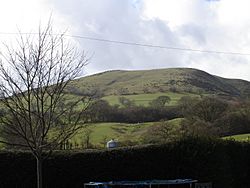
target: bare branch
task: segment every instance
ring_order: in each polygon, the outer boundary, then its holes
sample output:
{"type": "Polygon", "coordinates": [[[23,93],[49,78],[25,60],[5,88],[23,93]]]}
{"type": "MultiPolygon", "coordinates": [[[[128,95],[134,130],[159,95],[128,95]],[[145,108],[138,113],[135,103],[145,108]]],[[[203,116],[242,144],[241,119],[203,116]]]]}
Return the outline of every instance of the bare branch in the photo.
{"type": "MultiPolygon", "coordinates": [[[[2,133],[7,134],[16,138],[18,137],[26,142],[19,143],[20,146],[26,145],[36,155],[42,153],[42,151],[55,149],[59,144],[72,136],[77,131],[82,127],[79,124],[87,103],[86,98],[78,100],[72,103],[65,101],[66,96],[64,91],[69,83],[76,78],[81,75],[83,69],[89,60],[83,52],[79,52],[75,47],[65,40],[64,35],[53,35],[52,29],[50,20],[47,26],[43,31],[40,27],[38,36],[23,36],[21,33],[15,49],[6,46],[7,53],[3,55],[0,65],[0,93],[1,97],[0,102],[7,112],[4,116],[0,118],[0,124],[4,130],[2,133]],[[84,102],[83,109],[79,110],[79,102],[84,102]],[[52,139],[52,131],[54,135],[52,139]]],[[[11,144],[11,139],[3,142],[11,144]]],[[[18,146],[16,142],[12,144],[18,146]]]]}

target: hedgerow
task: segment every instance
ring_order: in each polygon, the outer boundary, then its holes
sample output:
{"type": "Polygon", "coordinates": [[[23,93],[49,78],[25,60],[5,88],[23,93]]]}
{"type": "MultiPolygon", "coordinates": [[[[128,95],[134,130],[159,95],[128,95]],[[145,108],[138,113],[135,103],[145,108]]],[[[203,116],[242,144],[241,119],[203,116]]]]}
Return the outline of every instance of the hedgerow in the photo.
{"type": "MultiPolygon", "coordinates": [[[[44,187],[49,188],[82,188],[84,182],[95,181],[130,180],[163,179],[190,178],[199,180],[203,182],[210,181],[214,183],[214,187],[225,187],[229,188],[250,187],[249,179],[250,175],[250,166],[249,162],[250,156],[250,143],[241,143],[214,139],[196,138],[186,138],[179,141],[162,145],[152,145],[96,151],[73,151],[69,150],[63,151],[57,151],[44,161],[43,175],[44,187]]],[[[0,187],[18,187],[22,188],[35,187],[36,179],[36,162],[31,153],[22,151],[0,151],[0,187]]]]}

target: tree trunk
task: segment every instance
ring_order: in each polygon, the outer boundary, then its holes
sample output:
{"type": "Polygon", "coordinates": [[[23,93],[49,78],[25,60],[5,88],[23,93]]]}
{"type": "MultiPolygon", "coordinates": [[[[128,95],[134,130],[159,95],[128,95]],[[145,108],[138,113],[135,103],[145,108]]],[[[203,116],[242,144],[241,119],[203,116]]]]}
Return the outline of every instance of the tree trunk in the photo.
{"type": "Polygon", "coordinates": [[[37,167],[36,165],[37,169],[36,168],[37,171],[37,188],[42,188],[42,157],[38,156],[40,157],[36,157],[37,167]]]}

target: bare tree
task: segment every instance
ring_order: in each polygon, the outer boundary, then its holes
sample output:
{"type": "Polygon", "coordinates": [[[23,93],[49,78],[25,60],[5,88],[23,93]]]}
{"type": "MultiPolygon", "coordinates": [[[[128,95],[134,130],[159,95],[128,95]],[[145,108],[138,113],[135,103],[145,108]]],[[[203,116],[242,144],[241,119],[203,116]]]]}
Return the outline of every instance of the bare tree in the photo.
{"type": "Polygon", "coordinates": [[[145,143],[164,143],[171,142],[177,140],[180,136],[180,128],[177,126],[168,122],[169,121],[162,121],[156,123],[152,126],[148,128],[146,132],[144,133],[142,141],[145,143]]]}
{"type": "Polygon", "coordinates": [[[86,99],[74,100],[67,102],[68,96],[64,92],[69,83],[74,79],[82,74],[84,66],[87,64],[88,60],[83,52],[79,52],[76,47],[67,42],[64,35],[53,35],[50,21],[44,30],[39,27],[39,33],[35,34],[27,35],[20,34],[17,41],[17,48],[11,48],[6,46],[7,52],[2,55],[0,66],[0,102],[4,112],[0,119],[2,135],[6,135],[13,139],[1,139],[1,143],[7,144],[13,146],[25,148],[31,151],[37,162],[37,187],[42,188],[42,163],[46,156],[50,154],[55,149],[66,140],[73,136],[81,127],[81,115],[86,106],[86,99]]]}
{"type": "Polygon", "coordinates": [[[83,147],[87,149],[89,149],[91,146],[92,145],[90,141],[91,141],[91,136],[93,132],[93,130],[88,127],[85,127],[83,135],[83,147]]]}
{"type": "Polygon", "coordinates": [[[160,96],[150,102],[149,104],[153,107],[158,108],[164,108],[166,104],[170,102],[171,100],[172,99],[168,96],[160,96]]]}

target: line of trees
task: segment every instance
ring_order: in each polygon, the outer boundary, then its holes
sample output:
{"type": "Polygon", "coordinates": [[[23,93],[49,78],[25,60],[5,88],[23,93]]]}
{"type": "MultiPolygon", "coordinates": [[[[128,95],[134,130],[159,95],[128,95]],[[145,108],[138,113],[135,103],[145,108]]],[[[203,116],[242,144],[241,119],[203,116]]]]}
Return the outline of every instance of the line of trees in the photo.
{"type": "MultiPolygon", "coordinates": [[[[169,120],[176,118],[183,118],[179,132],[181,134],[207,136],[226,136],[236,134],[250,133],[250,103],[246,101],[238,101],[233,103],[216,97],[207,97],[197,98],[186,96],[181,98],[176,106],[170,106],[166,105],[171,100],[167,97],[161,96],[154,100],[147,106],[138,106],[130,99],[123,97],[119,98],[120,105],[110,105],[107,101],[99,99],[92,102],[85,115],[89,122],[116,122],[127,123],[150,122],[169,120]]],[[[165,124],[160,122],[157,126],[160,124],[165,124]]]]}
{"type": "Polygon", "coordinates": [[[197,100],[187,97],[179,101],[180,102],[179,106],[182,111],[184,118],[182,122],[182,129],[184,133],[188,135],[211,136],[226,136],[236,134],[242,134],[250,132],[250,104],[246,101],[233,104],[215,97],[205,97],[201,100],[197,100]]]}
{"type": "Polygon", "coordinates": [[[149,144],[162,143],[166,143],[174,141],[186,136],[197,137],[219,137],[248,133],[250,132],[250,106],[249,102],[234,103],[234,104],[228,102],[215,97],[204,97],[200,99],[189,97],[183,97],[179,102],[177,109],[181,112],[182,119],[176,123],[170,123],[167,121],[163,121],[157,122],[152,126],[148,128],[146,132],[142,136],[142,143],[149,144]]]}
{"type": "Polygon", "coordinates": [[[90,122],[117,122],[128,123],[149,122],[158,121],[163,119],[167,120],[169,119],[173,119],[178,117],[182,114],[180,114],[178,109],[174,107],[163,106],[162,104],[156,104],[148,106],[136,106],[133,101],[132,101],[124,97],[120,99],[122,106],[122,107],[118,105],[111,106],[107,101],[103,100],[100,99],[92,102],[87,110],[85,115],[90,122]]]}

